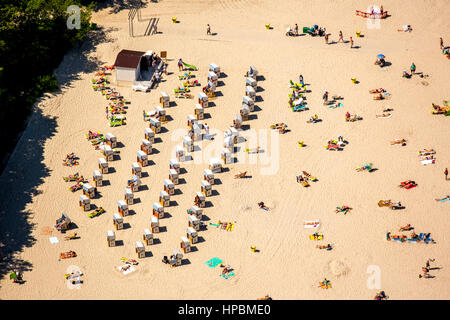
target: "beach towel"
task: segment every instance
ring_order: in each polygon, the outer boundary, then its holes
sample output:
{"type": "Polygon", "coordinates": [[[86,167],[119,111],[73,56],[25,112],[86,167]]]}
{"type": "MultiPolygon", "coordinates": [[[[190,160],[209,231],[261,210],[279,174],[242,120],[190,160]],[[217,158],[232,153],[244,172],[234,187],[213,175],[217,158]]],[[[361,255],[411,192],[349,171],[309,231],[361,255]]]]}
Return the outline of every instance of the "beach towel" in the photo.
{"type": "Polygon", "coordinates": [[[305,221],[304,224],[304,228],[316,228],[320,227],[320,221],[318,220],[315,220],[311,221],[305,221]]]}
{"type": "Polygon", "coordinates": [[[55,244],[59,243],[59,241],[57,237],[50,237],[49,240],[51,244],[55,244]]]}
{"type": "Polygon", "coordinates": [[[215,257],[211,259],[206,262],[205,264],[209,266],[207,267],[213,268],[222,263],[223,261],[220,259],[216,257],[215,257]]]}
{"type": "Polygon", "coordinates": [[[221,277],[225,279],[229,279],[231,277],[235,275],[233,271],[229,272],[225,274],[221,275],[221,277]]]}
{"type": "Polygon", "coordinates": [[[339,107],[343,107],[344,105],[343,103],[339,102],[339,103],[331,105],[327,108],[331,109],[335,109],[339,107]]]}
{"type": "Polygon", "coordinates": [[[434,164],[436,159],[430,159],[428,160],[421,160],[422,165],[434,164]]]}
{"type": "Polygon", "coordinates": [[[132,266],[128,264],[126,264],[124,265],[116,267],[118,268],[116,269],[124,275],[130,274],[131,273],[137,270],[132,266]],[[130,267],[126,270],[122,270],[123,267],[128,267],[128,266],[130,267]]]}

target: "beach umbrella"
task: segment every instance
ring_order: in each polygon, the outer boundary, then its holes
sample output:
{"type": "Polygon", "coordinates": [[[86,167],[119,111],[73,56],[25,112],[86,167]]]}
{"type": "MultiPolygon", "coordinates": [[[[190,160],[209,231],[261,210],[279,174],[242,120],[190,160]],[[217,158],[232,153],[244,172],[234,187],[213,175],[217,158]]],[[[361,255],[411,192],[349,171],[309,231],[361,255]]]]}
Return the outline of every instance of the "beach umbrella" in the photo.
{"type": "Polygon", "coordinates": [[[382,58],[382,59],[386,57],[382,54],[378,54],[377,58],[378,56],[378,58],[382,58]]]}
{"type": "Polygon", "coordinates": [[[314,28],[317,29],[318,27],[318,25],[314,25],[314,28]]]}
{"type": "Polygon", "coordinates": [[[12,272],[10,275],[10,280],[13,279],[17,278],[17,276],[16,272],[12,272]]]}

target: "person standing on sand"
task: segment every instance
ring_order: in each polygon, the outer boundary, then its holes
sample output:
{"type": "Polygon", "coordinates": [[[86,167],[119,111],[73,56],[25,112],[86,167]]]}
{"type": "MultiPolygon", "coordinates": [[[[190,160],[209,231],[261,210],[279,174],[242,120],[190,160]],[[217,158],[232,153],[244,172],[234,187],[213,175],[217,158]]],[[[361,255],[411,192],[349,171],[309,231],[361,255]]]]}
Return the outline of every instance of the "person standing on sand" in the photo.
{"type": "Polygon", "coordinates": [[[325,105],[329,104],[328,103],[328,93],[326,90],[323,95],[324,106],[325,105]]]}
{"type": "Polygon", "coordinates": [[[328,44],[329,36],[331,34],[325,34],[325,40],[326,44],[328,44]]]}
{"type": "Polygon", "coordinates": [[[352,37],[350,37],[351,48],[353,48],[353,44],[354,44],[352,37]]]}
{"type": "Polygon", "coordinates": [[[415,64],[413,62],[410,67],[411,75],[415,74],[416,68],[415,64]]]}
{"type": "Polygon", "coordinates": [[[343,35],[342,31],[339,31],[339,37],[338,44],[342,39],[343,44],[344,42],[343,35]]]}
{"type": "Polygon", "coordinates": [[[443,42],[443,38],[441,36],[440,39],[440,49],[443,50],[444,46],[443,42]]]}
{"type": "Polygon", "coordinates": [[[304,83],[303,77],[301,74],[299,77],[299,82],[303,87],[304,83]]]}
{"type": "Polygon", "coordinates": [[[208,139],[209,135],[209,127],[206,122],[204,126],[205,130],[205,139],[208,139]]]}
{"type": "Polygon", "coordinates": [[[295,24],[295,29],[294,27],[295,33],[295,35],[298,36],[298,26],[299,25],[295,24]]]}
{"type": "Polygon", "coordinates": [[[446,182],[448,179],[448,168],[445,168],[444,173],[446,182]]]}
{"type": "Polygon", "coordinates": [[[179,71],[182,71],[183,69],[183,62],[181,58],[178,60],[178,63],[179,71]]]}
{"type": "Polygon", "coordinates": [[[207,35],[211,35],[211,28],[209,24],[207,24],[207,35]]]}

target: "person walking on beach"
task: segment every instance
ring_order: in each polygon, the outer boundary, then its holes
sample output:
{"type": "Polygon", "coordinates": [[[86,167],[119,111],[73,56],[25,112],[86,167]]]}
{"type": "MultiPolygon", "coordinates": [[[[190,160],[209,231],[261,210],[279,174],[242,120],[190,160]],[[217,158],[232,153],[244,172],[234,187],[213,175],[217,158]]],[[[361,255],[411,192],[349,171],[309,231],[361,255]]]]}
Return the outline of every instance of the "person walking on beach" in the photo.
{"type": "Polygon", "coordinates": [[[205,132],[205,139],[208,139],[209,135],[209,127],[206,122],[204,126],[205,132]]]}
{"type": "Polygon", "coordinates": [[[353,48],[353,44],[354,44],[352,37],[350,37],[350,39],[351,47],[349,48],[353,48]]]}
{"type": "Polygon", "coordinates": [[[448,179],[448,168],[445,168],[444,173],[446,182],[448,179]]]}
{"type": "Polygon", "coordinates": [[[178,63],[179,71],[182,71],[183,69],[183,62],[181,58],[178,60],[178,63]]]}
{"type": "Polygon", "coordinates": [[[303,77],[301,74],[299,77],[299,82],[303,87],[304,83],[303,77]]]}
{"type": "Polygon", "coordinates": [[[416,70],[416,67],[414,63],[412,63],[410,67],[411,75],[414,75],[416,70]]]}
{"type": "Polygon", "coordinates": [[[295,29],[294,27],[295,32],[295,35],[298,36],[298,26],[299,25],[295,24],[295,29]]]}
{"type": "Polygon", "coordinates": [[[443,38],[441,36],[440,39],[440,49],[443,50],[444,46],[443,42],[443,38]]]}
{"type": "Polygon", "coordinates": [[[339,37],[338,44],[341,40],[344,44],[343,34],[342,31],[339,31],[339,37]]]}
{"type": "Polygon", "coordinates": [[[328,103],[328,93],[326,90],[323,95],[324,106],[325,105],[329,104],[328,103]]]}
{"type": "Polygon", "coordinates": [[[207,35],[211,35],[211,28],[209,24],[207,24],[207,35]]]}
{"type": "Polygon", "coordinates": [[[329,36],[331,34],[325,34],[325,36],[324,36],[326,44],[328,44],[329,36]]]}

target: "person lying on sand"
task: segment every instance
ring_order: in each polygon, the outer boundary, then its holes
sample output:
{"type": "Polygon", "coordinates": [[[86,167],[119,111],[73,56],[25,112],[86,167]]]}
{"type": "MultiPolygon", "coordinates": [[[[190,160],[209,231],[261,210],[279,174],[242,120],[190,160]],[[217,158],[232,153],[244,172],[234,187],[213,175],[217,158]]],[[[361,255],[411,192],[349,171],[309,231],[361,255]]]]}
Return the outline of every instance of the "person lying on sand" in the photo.
{"type": "Polygon", "coordinates": [[[373,99],[376,100],[380,100],[384,99],[384,97],[382,93],[378,94],[377,94],[373,96],[373,99]]]}
{"type": "Polygon", "coordinates": [[[373,94],[377,93],[381,93],[386,92],[386,90],[382,88],[377,88],[379,89],[375,89],[369,90],[369,93],[373,94]]]}
{"type": "Polygon", "coordinates": [[[316,248],[322,249],[331,250],[332,248],[330,244],[326,244],[328,245],[316,245],[316,248]]]}
{"type": "Polygon", "coordinates": [[[265,205],[264,202],[259,202],[258,204],[259,208],[266,210],[267,210],[271,209],[265,205]]]}
{"type": "Polygon", "coordinates": [[[376,115],[377,118],[386,118],[391,116],[391,113],[384,113],[380,115],[376,115]]]}
{"type": "Polygon", "coordinates": [[[268,293],[266,296],[262,298],[258,298],[257,300],[272,300],[272,299],[269,295],[268,293]]]}
{"type": "Polygon", "coordinates": [[[384,112],[390,112],[395,110],[391,108],[387,108],[382,111],[384,112]]]}
{"type": "Polygon", "coordinates": [[[410,225],[412,224],[407,224],[406,226],[400,227],[399,231],[401,232],[405,231],[409,231],[413,229],[415,229],[410,225]]]}
{"type": "Polygon", "coordinates": [[[399,29],[396,31],[401,32],[411,32],[412,30],[411,25],[405,25],[401,28],[403,29],[399,29]]]}

